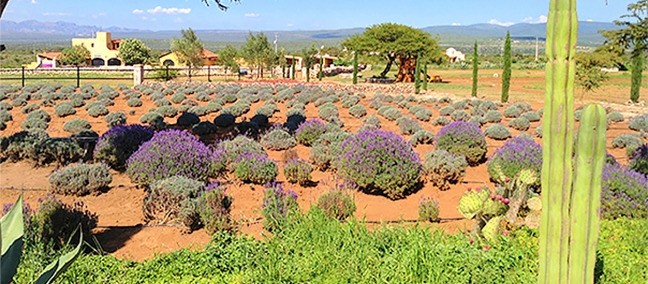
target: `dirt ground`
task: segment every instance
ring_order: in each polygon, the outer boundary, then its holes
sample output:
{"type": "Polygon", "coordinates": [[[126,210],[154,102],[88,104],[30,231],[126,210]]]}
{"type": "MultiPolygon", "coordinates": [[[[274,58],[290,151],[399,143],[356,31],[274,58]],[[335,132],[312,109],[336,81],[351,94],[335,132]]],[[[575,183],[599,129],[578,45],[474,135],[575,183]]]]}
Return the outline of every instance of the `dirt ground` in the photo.
{"type": "MultiPolygon", "coordinates": [[[[56,196],[67,203],[82,201],[90,211],[98,213],[99,218],[98,227],[95,232],[103,250],[121,259],[142,260],[148,259],[157,254],[173,251],[182,248],[202,248],[211,238],[203,229],[189,234],[182,234],[178,228],[161,226],[148,226],[143,222],[142,205],[145,191],[134,186],[126,175],[113,171],[113,181],[108,192],[95,196],[76,197],[56,196]]],[[[422,189],[402,200],[392,201],[384,197],[355,192],[351,192],[357,207],[355,217],[359,220],[364,220],[372,227],[382,223],[403,221],[412,224],[418,217],[418,204],[423,197],[432,197],[439,201],[441,223],[429,225],[451,232],[466,230],[471,226],[470,221],[462,219],[456,208],[460,196],[466,189],[484,185],[492,186],[484,163],[476,167],[468,167],[464,182],[451,186],[451,190],[441,191],[427,182],[422,189]]],[[[0,205],[14,201],[22,193],[26,201],[34,208],[38,199],[46,194],[49,187],[48,176],[56,169],[52,166],[35,168],[28,162],[10,163],[0,163],[0,205]]],[[[260,210],[263,196],[263,187],[240,184],[231,177],[223,181],[228,192],[234,198],[232,216],[238,223],[241,232],[262,239],[266,234],[263,230],[260,210]]],[[[622,98],[600,94],[606,106],[624,112],[627,121],[610,125],[607,136],[608,151],[622,163],[627,163],[624,149],[611,149],[611,140],[622,133],[630,132],[627,126],[628,117],[647,112],[646,108],[624,106],[622,98]]],[[[317,201],[318,197],[336,184],[336,178],[332,173],[315,170],[312,175],[316,186],[306,187],[285,183],[285,187],[297,191],[299,206],[305,211],[317,201]]],[[[529,101],[535,110],[542,107],[543,90],[527,90],[524,86],[543,83],[544,79],[536,77],[513,78],[511,102],[529,101]]],[[[59,118],[54,115],[53,108],[45,107],[52,117],[48,131],[51,136],[69,136],[63,129],[63,124],[74,118],[84,118],[93,125],[93,130],[101,134],[108,129],[102,117],[93,119],[81,108],[74,117],[59,118]]],[[[112,111],[135,112],[127,117],[127,123],[139,123],[139,118],[155,105],[145,96],[141,97],[145,104],[137,108],[129,108],[123,95],[115,99],[115,105],[107,107],[112,111]]],[[[353,117],[337,102],[345,131],[354,132],[362,126],[362,120],[353,117]]],[[[0,135],[8,135],[20,130],[20,125],[25,115],[16,107],[11,113],[14,119],[0,135]]],[[[280,111],[271,118],[271,122],[282,123],[286,121],[286,107],[278,102],[280,111]]],[[[379,116],[383,129],[398,133],[400,128],[394,123],[379,116]]],[[[453,86],[470,85],[470,77],[447,78],[453,86]]],[[[488,157],[505,142],[488,139],[488,157]]],[[[300,158],[308,159],[310,148],[299,145],[295,148],[300,158]]],[[[435,147],[431,145],[419,145],[414,150],[422,157],[435,147]]],[[[438,97],[448,95],[455,96],[452,91],[435,90],[423,95],[438,97]]],[[[317,108],[310,103],[306,108],[307,118],[317,118],[317,108]]],[[[268,151],[270,157],[282,168],[280,151],[268,151]]],[[[490,77],[479,82],[485,85],[492,84],[499,90],[499,79],[490,77]]],[[[423,129],[436,133],[441,127],[421,122],[423,129]]],[[[249,119],[263,102],[254,103],[245,117],[249,119]]],[[[439,116],[439,105],[423,104],[434,112],[433,118],[439,116]]],[[[366,91],[367,97],[360,102],[367,106],[373,93],[366,91]]],[[[531,134],[541,122],[533,122],[527,133],[531,134]]],[[[201,119],[212,121],[216,115],[211,113],[201,119]]],[[[599,95],[587,96],[587,101],[599,99],[599,95]]],[[[277,180],[282,183],[285,179],[281,170],[277,180]]],[[[375,110],[367,108],[368,115],[376,114],[375,110]]],[[[166,122],[175,124],[175,119],[166,118],[166,122]]],[[[519,131],[511,129],[513,136],[519,135],[519,131]]],[[[456,97],[468,97],[461,91],[456,97]]],[[[493,98],[486,89],[486,98],[493,98]]]]}

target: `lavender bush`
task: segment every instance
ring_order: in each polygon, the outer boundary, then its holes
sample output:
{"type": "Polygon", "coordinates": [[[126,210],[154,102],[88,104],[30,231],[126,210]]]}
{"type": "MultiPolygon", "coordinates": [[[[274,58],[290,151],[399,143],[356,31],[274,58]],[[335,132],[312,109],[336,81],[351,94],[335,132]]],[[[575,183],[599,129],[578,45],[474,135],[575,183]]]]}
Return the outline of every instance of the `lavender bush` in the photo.
{"type": "Polygon", "coordinates": [[[391,132],[378,130],[360,132],[346,139],[341,146],[342,154],[337,162],[337,169],[342,177],[357,184],[361,188],[370,192],[382,194],[392,199],[399,199],[405,197],[415,186],[419,182],[421,171],[421,166],[419,158],[413,150],[412,146],[401,137],[391,132]]]}
{"type": "Polygon", "coordinates": [[[150,185],[143,203],[144,221],[149,224],[172,225],[180,226],[185,234],[198,228],[200,219],[197,210],[197,198],[204,188],[204,182],[181,176],[173,176],[167,178],[155,181],[150,185]]]}
{"type": "Polygon", "coordinates": [[[276,232],[281,229],[289,214],[293,214],[299,210],[297,202],[297,195],[294,191],[288,190],[284,190],[280,184],[274,183],[266,185],[266,190],[265,190],[262,208],[262,212],[264,219],[264,228],[271,232],[276,232]]]}
{"type": "Polygon", "coordinates": [[[205,182],[208,178],[216,175],[215,165],[222,157],[217,155],[214,151],[201,142],[193,135],[185,131],[171,130],[167,130],[156,133],[149,141],[142,144],[140,148],[128,159],[126,172],[133,182],[140,185],[145,185],[150,184],[155,181],[175,176],[181,176],[205,182]]]}
{"type": "Polygon", "coordinates": [[[506,179],[513,179],[521,170],[530,169],[540,174],[542,163],[542,150],[541,146],[531,139],[524,137],[516,137],[507,141],[503,146],[496,150],[492,157],[488,161],[488,172],[492,180],[502,184],[506,183],[506,179]]]}
{"type": "Polygon", "coordinates": [[[487,151],[487,147],[484,135],[477,124],[469,122],[459,121],[455,121],[443,127],[437,134],[437,149],[445,150],[456,155],[464,155],[469,165],[478,165],[484,158],[487,151]]]}
{"type": "Polygon", "coordinates": [[[131,155],[145,142],[151,139],[154,133],[153,130],[145,126],[135,124],[131,125],[119,125],[111,128],[100,137],[95,148],[94,155],[94,160],[105,163],[115,170],[122,171],[126,170],[126,162],[131,155]]]}
{"type": "Polygon", "coordinates": [[[224,160],[226,164],[229,171],[234,171],[236,164],[239,159],[239,157],[245,154],[250,153],[262,155],[267,155],[261,144],[247,137],[240,135],[231,140],[226,140],[219,143],[217,147],[223,154],[224,160]]]}
{"type": "Polygon", "coordinates": [[[208,233],[213,234],[220,231],[229,231],[233,229],[234,225],[231,219],[231,213],[232,197],[226,194],[226,190],[216,182],[212,182],[206,187],[205,191],[200,194],[197,201],[197,209],[201,221],[208,233]]]}
{"type": "Polygon", "coordinates": [[[444,150],[436,150],[429,153],[425,156],[423,164],[423,172],[429,181],[443,191],[450,189],[450,184],[455,184],[463,180],[466,168],[468,165],[464,156],[460,155],[456,155],[444,150]]]}
{"type": "Polygon", "coordinates": [[[637,148],[632,155],[629,164],[629,168],[633,170],[648,176],[648,144],[644,144],[637,148]]]}
{"type": "Polygon", "coordinates": [[[638,218],[648,218],[648,177],[635,171],[625,168],[620,165],[605,164],[603,170],[602,183],[601,212],[601,216],[606,219],[614,219],[623,217],[638,218]]]}
{"type": "Polygon", "coordinates": [[[311,180],[311,174],[313,170],[312,166],[308,162],[301,159],[296,158],[292,158],[285,162],[283,169],[286,180],[290,183],[297,183],[303,186],[308,184],[311,180]]]}
{"type": "Polygon", "coordinates": [[[323,170],[331,168],[335,169],[336,165],[333,161],[337,160],[342,153],[342,142],[350,136],[352,135],[346,132],[332,132],[321,135],[314,143],[311,149],[309,157],[313,164],[323,170]]]}
{"type": "Polygon", "coordinates": [[[304,122],[300,124],[295,133],[295,135],[297,142],[303,145],[307,146],[311,146],[320,136],[326,132],[326,124],[320,120],[315,119],[311,119],[304,122]]]}
{"type": "Polygon", "coordinates": [[[316,207],[323,211],[326,216],[342,221],[353,215],[356,209],[356,206],[351,196],[341,191],[337,190],[333,190],[323,194],[319,197],[317,202],[316,207]]]}
{"type": "Polygon", "coordinates": [[[112,176],[109,171],[109,167],[101,162],[96,164],[77,164],[67,166],[56,171],[50,175],[49,180],[52,192],[58,194],[81,196],[89,194],[97,194],[108,187],[108,186],[112,181],[112,176]]]}
{"type": "Polygon", "coordinates": [[[281,128],[276,128],[263,135],[260,142],[266,149],[278,151],[285,150],[295,147],[297,145],[297,141],[285,130],[281,128]]]}
{"type": "Polygon", "coordinates": [[[250,182],[256,184],[265,184],[274,181],[278,173],[277,166],[275,162],[268,158],[266,154],[248,153],[243,153],[235,162],[234,175],[240,180],[244,182],[250,182]]]}
{"type": "Polygon", "coordinates": [[[419,220],[433,222],[439,221],[439,205],[437,201],[432,198],[424,198],[419,202],[418,210],[419,220]]]}

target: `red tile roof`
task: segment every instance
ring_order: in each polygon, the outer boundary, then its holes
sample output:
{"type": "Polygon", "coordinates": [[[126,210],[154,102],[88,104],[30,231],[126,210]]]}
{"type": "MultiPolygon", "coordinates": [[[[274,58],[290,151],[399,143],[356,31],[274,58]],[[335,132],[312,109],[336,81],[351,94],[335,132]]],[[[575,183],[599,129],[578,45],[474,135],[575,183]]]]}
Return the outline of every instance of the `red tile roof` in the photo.
{"type": "Polygon", "coordinates": [[[57,58],[61,53],[62,52],[42,52],[44,53],[39,53],[38,56],[41,57],[52,60],[57,58]]]}

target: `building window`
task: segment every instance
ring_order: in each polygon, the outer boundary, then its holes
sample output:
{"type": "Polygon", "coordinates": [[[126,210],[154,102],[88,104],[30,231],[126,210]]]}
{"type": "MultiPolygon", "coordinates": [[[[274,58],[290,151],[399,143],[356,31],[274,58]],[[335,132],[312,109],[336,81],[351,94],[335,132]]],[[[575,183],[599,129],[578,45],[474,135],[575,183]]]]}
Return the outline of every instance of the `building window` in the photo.
{"type": "Polygon", "coordinates": [[[94,48],[94,43],[91,43],[91,48],[94,48]]]}

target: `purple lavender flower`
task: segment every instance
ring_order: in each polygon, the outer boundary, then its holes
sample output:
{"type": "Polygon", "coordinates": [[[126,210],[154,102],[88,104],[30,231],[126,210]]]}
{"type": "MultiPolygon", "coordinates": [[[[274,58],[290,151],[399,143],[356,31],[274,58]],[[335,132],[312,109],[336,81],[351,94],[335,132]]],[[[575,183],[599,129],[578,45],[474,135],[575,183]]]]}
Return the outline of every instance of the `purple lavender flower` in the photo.
{"type": "Polygon", "coordinates": [[[514,178],[523,169],[531,169],[540,175],[542,163],[542,147],[532,139],[524,137],[517,137],[507,141],[503,146],[497,149],[489,160],[488,165],[488,171],[491,178],[501,184],[505,183],[506,178],[514,178]]]}
{"type": "Polygon", "coordinates": [[[122,171],[125,170],[127,160],[140,146],[140,145],[149,140],[153,137],[154,133],[150,127],[134,124],[132,125],[120,125],[112,127],[100,137],[95,148],[94,157],[95,161],[100,161],[108,164],[111,168],[122,171]]]}
{"type": "Polygon", "coordinates": [[[291,190],[284,190],[280,183],[267,183],[262,207],[262,212],[264,216],[264,227],[269,231],[276,231],[282,227],[290,213],[298,211],[299,208],[297,202],[297,194],[291,190]]]}
{"type": "Polygon", "coordinates": [[[437,134],[437,149],[445,150],[452,153],[465,156],[467,161],[471,165],[478,165],[484,158],[487,151],[487,147],[485,137],[478,124],[471,122],[459,121],[455,121],[443,127],[437,134]]]}
{"type": "Polygon", "coordinates": [[[601,214],[603,218],[612,219],[623,217],[640,218],[644,218],[648,217],[648,178],[640,173],[626,168],[619,165],[613,165],[606,164],[603,169],[602,180],[601,214]]]}

